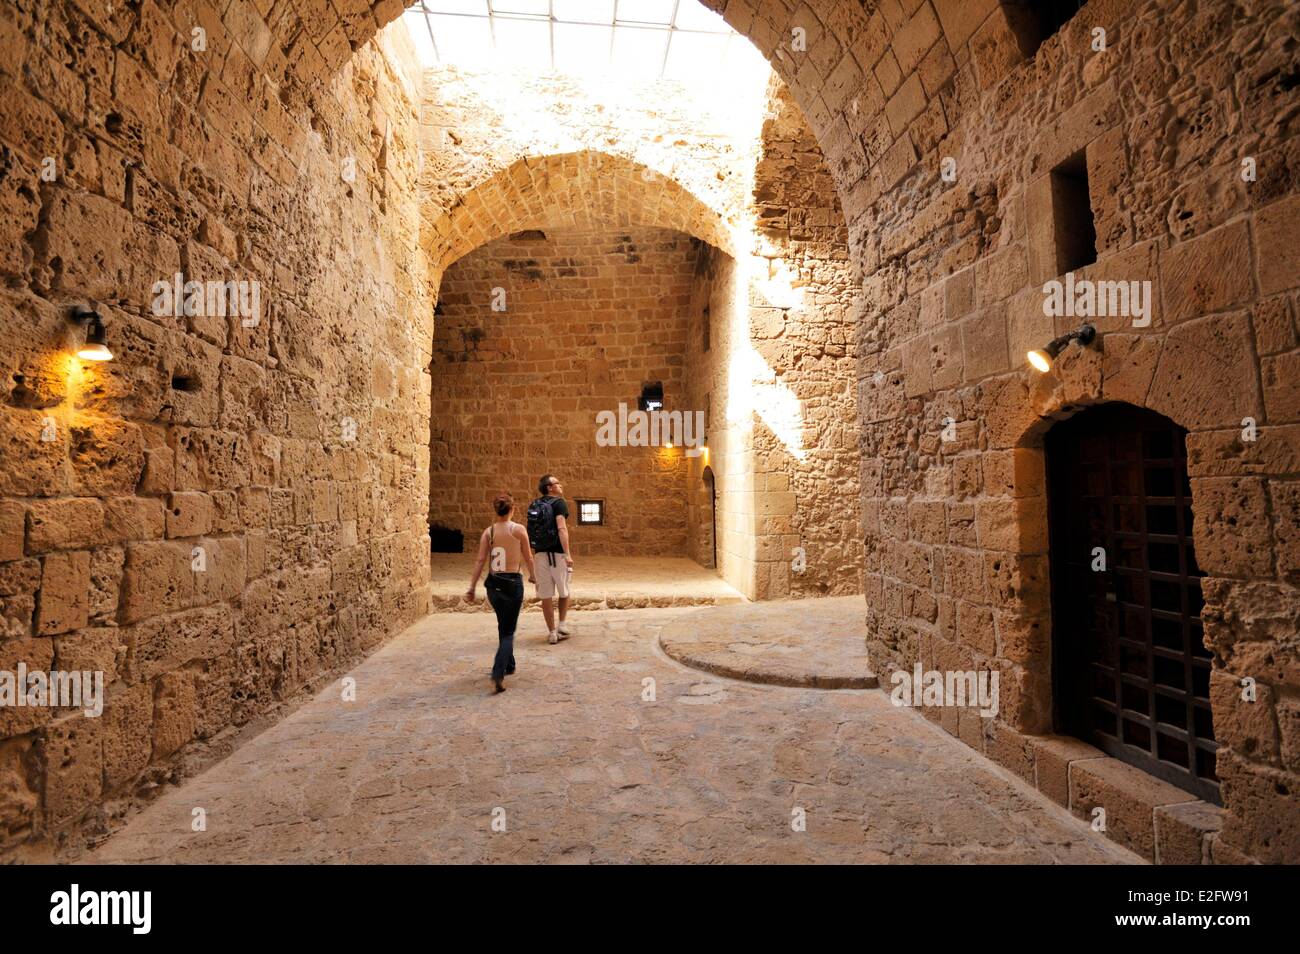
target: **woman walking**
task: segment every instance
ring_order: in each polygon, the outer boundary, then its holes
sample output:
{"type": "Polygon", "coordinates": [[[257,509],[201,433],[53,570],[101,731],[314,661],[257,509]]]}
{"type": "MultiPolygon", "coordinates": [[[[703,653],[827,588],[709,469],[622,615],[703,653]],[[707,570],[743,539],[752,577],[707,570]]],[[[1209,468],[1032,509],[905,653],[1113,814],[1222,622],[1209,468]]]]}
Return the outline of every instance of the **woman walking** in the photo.
{"type": "Polygon", "coordinates": [[[505,690],[504,677],[515,672],[513,645],[517,621],[524,600],[524,586],[519,564],[527,565],[529,582],[535,582],[534,562],[525,527],[511,520],[514,508],[512,495],[503,492],[494,498],[493,503],[496,519],[481,535],[474,572],[466,595],[470,602],[476,601],[476,586],[485,564],[490,560],[484,588],[497,619],[499,642],[491,677],[498,693],[505,690]]]}

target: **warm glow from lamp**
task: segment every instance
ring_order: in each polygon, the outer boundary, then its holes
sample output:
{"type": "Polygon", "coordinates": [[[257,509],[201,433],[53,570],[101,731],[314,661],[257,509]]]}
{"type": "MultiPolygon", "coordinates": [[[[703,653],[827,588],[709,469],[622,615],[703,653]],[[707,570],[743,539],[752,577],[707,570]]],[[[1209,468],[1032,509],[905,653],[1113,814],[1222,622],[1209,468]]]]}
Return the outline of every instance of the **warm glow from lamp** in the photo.
{"type": "Polygon", "coordinates": [[[1075,330],[1054,338],[1044,348],[1031,350],[1026,355],[1027,362],[1037,371],[1045,373],[1051,370],[1055,358],[1072,342],[1078,342],[1081,347],[1087,347],[1096,339],[1096,330],[1094,326],[1085,323],[1075,330]]]}
{"type": "Polygon", "coordinates": [[[84,342],[77,352],[77,358],[88,361],[103,362],[113,360],[113,355],[107,346],[105,328],[101,316],[90,307],[80,307],[73,310],[72,318],[73,322],[84,322],[87,328],[84,342]]]}
{"type": "Polygon", "coordinates": [[[1027,351],[1026,358],[1029,364],[1036,370],[1040,372],[1045,373],[1051,369],[1052,361],[1045,351],[1039,349],[1027,351]]]}
{"type": "Polygon", "coordinates": [[[87,342],[77,353],[77,357],[83,360],[102,362],[112,360],[113,356],[111,352],[104,343],[93,343],[87,342]]]}

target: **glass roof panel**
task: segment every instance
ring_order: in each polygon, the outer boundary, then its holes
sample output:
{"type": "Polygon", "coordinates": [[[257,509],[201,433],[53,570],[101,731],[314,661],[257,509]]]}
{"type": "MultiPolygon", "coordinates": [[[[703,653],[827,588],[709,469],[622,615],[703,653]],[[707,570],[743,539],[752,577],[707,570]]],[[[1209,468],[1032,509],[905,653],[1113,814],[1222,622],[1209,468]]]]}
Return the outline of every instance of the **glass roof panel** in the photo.
{"type": "MultiPolygon", "coordinates": [[[[488,14],[488,0],[438,0],[438,2],[422,4],[432,12],[484,16],[488,14]]],[[[419,10],[423,6],[419,1],[410,5],[412,10],[419,10]]]]}
{"type": "Polygon", "coordinates": [[[614,0],[551,0],[553,15],[558,20],[578,22],[611,24],[614,18],[614,0]]]}
{"type": "Polygon", "coordinates": [[[617,20],[622,21],[628,21],[666,25],[672,21],[675,4],[673,0],[618,0],[617,9],[617,20]]]}
{"type": "Polygon", "coordinates": [[[639,80],[652,80],[660,78],[669,34],[666,30],[630,29],[619,29],[615,28],[612,68],[615,73],[639,80]]]}
{"type": "Polygon", "coordinates": [[[724,65],[723,59],[728,38],[726,34],[711,34],[680,32],[673,35],[664,72],[664,77],[681,81],[705,81],[721,72],[724,65]]]}
{"type": "MultiPolygon", "coordinates": [[[[550,0],[491,0],[493,14],[523,14],[547,17],[550,11],[550,0]]],[[[426,5],[435,8],[439,8],[444,0],[425,0],[426,5]]]]}
{"type": "Polygon", "coordinates": [[[437,47],[439,62],[449,63],[470,68],[490,66],[494,59],[493,38],[488,18],[444,15],[428,16],[428,23],[437,47]]]}
{"type": "Polygon", "coordinates": [[[747,84],[766,84],[767,62],[719,17],[695,0],[414,0],[404,18],[418,54],[427,66],[449,64],[471,69],[520,68],[581,76],[599,74],[641,81],[668,78],[706,83],[721,90],[747,84]]]}
{"type": "Polygon", "coordinates": [[[681,0],[678,6],[675,25],[678,29],[725,33],[732,32],[730,26],[717,14],[711,11],[695,0],[681,0]]]}
{"type": "Polygon", "coordinates": [[[608,72],[610,68],[610,48],[613,27],[555,23],[554,28],[555,59],[559,72],[574,75],[587,75],[608,72]]]}
{"type": "Polygon", "coordinates": [[[530,69],[547,71],[551,69],[551,40],[549,23],[545,21],[499,17],[493,17],[492,33],[495,39],[496,65],[501,69],[530,69]]]}

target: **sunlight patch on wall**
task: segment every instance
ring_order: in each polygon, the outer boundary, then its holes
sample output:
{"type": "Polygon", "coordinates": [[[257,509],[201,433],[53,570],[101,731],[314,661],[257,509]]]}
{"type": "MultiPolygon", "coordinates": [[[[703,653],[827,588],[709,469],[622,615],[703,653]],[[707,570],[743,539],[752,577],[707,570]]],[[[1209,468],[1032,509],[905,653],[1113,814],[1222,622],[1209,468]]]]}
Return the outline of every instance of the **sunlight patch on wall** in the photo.
{"type": "Polygon", "coordinates": [[[735,271],[735,299],[746,312],[733,330],[732,355],[728,368],[726,415],[728,423],[746,430],[752,428],[755,417],[763,422],[781,442],[788,453],[797,460],[803,461],[808,453],[803,444],[803,420],[801,402],[791,389],[778,380],[775,372],[752,344],[749,326],[748,301],[749,289],[766,280],[767,259],[757,256],[749,256],[738,262],[735,271]]]}

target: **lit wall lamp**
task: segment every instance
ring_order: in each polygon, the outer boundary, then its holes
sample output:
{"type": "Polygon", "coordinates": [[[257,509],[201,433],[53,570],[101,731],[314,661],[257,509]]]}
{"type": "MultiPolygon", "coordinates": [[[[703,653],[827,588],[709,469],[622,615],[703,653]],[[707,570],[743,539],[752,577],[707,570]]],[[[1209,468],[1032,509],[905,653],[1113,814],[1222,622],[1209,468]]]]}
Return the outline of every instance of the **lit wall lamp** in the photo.
{"type": "Polygon", "coordinates": [[[84,306],[78,306],[73,309],[71,320],[79,324],[85,324],[87,328],[85,340],[76,355],[83,360],[103,362],[113,360],[113,355],[107,346],[105,328],[101,316],[94,309],[84,306]]]}
{"type": "Polygon", "coordinates": [[[1028,363],[1037,371],[1045,373],[1051,369],[1054,361],[1071,341],[1078,341],[1081,346],[1086,347],[1096,338],[1096,328],[1090,324],[1084,324],[1079,329],[1060,336],[1054,339],[1043,348],[1029,351],[1026,356],[1028,363]]]}
{"type": "Polygon", "coordinates": [[[641,394],[638,400],[638,406],[641,411],[662,411],[664,404],[664,391],[662,382],[657,381],[644,384],[641,394]]]}

